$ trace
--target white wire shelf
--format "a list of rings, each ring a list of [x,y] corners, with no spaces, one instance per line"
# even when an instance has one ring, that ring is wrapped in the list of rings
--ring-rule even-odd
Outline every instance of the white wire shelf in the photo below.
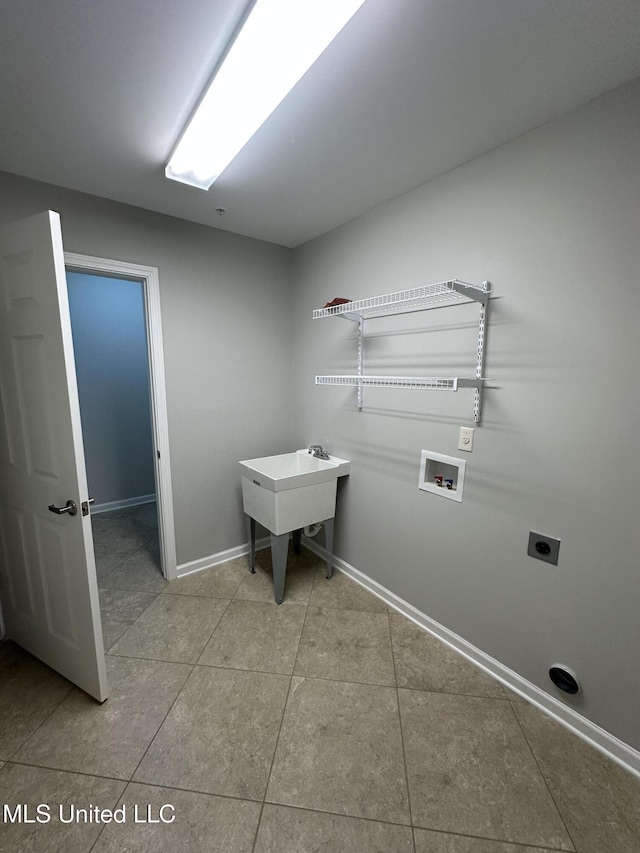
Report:
[[[476,423],[480,422],[483,388],[485,326],[491,292],[489,281],[476,285],[454,279],[443,282],[349,302],[314,310],[313,319],[340,316],[358,324],[357,336],[356,375],[316,375],[315,380],[316,385],[349,386],[357,388],[356,402],[359,410],[363,408],[363,389],[367,387],[412,389],[417,390],[456,391],[460,388],[474,388],[473,418]],[[475,378],[395,376],[364,375],[364,331],[366,318],[376,318],[466,303],[475,303],[479,306],[478,336],[475,357]]]
[[[313,310],[313,319],[335,316],[341,316],[354,321],[370,316],[404,313],[441,307],[449,303],[474,302],[485,304],[491,292],[487,281],[478,286],[455,279],[448,281],[354,301],[334,306]]]
[[[431,377],[384,376],[362,375],[317,375],[314,382],[319,385],[362,387],[397,388],[420,390],[455,391],[462,387],[480,388],[484,379],[475,379]]]

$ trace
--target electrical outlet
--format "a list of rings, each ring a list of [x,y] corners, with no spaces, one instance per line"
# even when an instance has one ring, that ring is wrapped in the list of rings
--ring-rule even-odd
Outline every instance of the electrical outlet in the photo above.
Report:
[[[527,550],[528,555],[537,559],[548,562],[554,565],[558,565],[558,560],[560,544],[560,539],[530,531]]]
[[[469,428],[461,427],[459,433],[459,440],[458,449],[471,452],[473,447],[473,442],[474,428]]]

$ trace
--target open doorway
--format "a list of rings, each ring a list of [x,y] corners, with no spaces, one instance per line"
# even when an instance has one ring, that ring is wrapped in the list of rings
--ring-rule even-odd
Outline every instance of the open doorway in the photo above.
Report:
[[[141,280],[68,270],[66,274],[89,494],[94,502],[91,508],[95,561],[102,602],[102,590],[157,592],[166,583],[162,574],[158,531],[151,417],[149,368],[143,287]]]
[[[176,577],[176,557],[171,487],[158,277],[156,269],[133,264],[65,253],[66,265],[89,487],[96,502],[92,517],[97,568],[100,585],[106,575],[133,594],[145,589],[156,594],[167,581]]]

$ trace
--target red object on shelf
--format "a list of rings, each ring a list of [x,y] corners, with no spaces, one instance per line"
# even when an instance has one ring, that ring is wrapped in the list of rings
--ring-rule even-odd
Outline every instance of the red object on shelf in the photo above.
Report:
[[[333,307],[344,304],[346,304],[352,301],[351,299],[341,298],[334,298],[332,301],[328,302],[323,306],[324,308]]]

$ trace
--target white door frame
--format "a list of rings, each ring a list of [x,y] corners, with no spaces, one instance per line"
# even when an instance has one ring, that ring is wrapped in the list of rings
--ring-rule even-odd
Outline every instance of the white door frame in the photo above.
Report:
[[[147,333],[150,385],[151,413],[161,561],[163,573],[167,580],[177,579],[177,566],[168,426],[158,271],[157,268],[132,263],[65,252],[65,265],[68,270],[136,279],[142,282]]]

